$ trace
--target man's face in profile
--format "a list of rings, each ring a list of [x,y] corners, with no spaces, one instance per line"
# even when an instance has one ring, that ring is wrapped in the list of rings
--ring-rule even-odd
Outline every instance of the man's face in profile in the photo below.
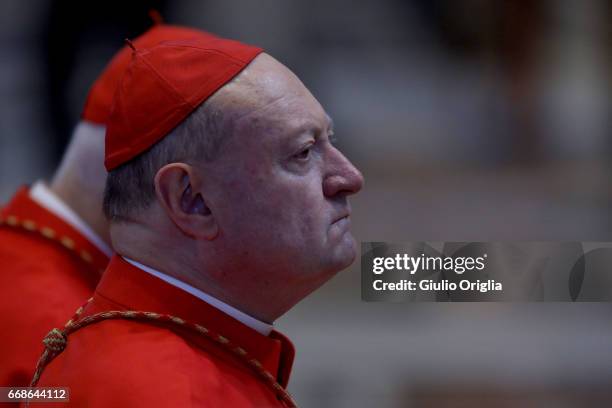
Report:
[[[236,101],[235,94],[240,93],[239,108],[234,111],[234,133],[222,150],[221,157],[213,163],[214,169],[207,172],[210,179],[214,179],[210,205],[219,225],[219,238],[224,252],[232,258],[232,263],[254,279],[260,279],[256,271],[266,270],[265,279],[309,280],[322,283],[335,273],[351,264],[356,255],[356,243],[350,231],[350,206],[346,197],[361,190],[363,180],[361,174],[332,144],[332,122],[319,103],[291,72],[268,55],[262,54],[227,88],[235,96],[227,99],[228,109]]]

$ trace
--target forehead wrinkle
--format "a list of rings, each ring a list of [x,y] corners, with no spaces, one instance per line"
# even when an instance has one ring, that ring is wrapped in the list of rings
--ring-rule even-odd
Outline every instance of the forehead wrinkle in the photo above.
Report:
[[[301,123],[295,125],[291,132],[296,134],[311,133],[322,133],[325,128],[329,131],[329,130],[333,130],[334,124],[333,120],[324,110],[323,112],[326,122],[322,127],[318,115],[306,118],[304,120],[300,121]]]
[[[295,75],[278,62],[274,63],[274,69],[262,69],[265,65],[264,61],[255,60],[249,67],[239,75],[233,83],[228,84],[223,93],[227,108],[233,111],[232,120],[238,132],[244,131],[248,133],[257,129],[269,132],[288,134],[293,135],[314,129],[319,133],[324,130],[326,124],[321,123],[324,116],[329,124],[332,120],[319,105],[322,112],[313,113],[307,106],[316,101]],[[306,118],[302,115],[307,111],[311,117]]]
[[[240,114],[236,115],[234,118],[235,123],[237,124],[242,121],[247,119],[252,116],[267,108],[269,108],[275,105],[284,99],[288,95],[279,95],[270,101],[251,110],[247,112]]]
[[[310,135],[317,139],[323,134],[325,130],[331,131],[333,127],[333,121],[330,116],[323,112],[326,119],[323,123],[319,115],[309,115],[306,117],[302,117],[290,115],[290,119],[288,120],[282,121],[277,118],[272,118],[268,122],[269,126],[269,130],[274,129],[280,129],[284,135],[286,135],[285,139],[290,141],[302,135]]]
[[[321,121],[310,113],[305,117],[300,98],[301,95],[289,94],[279,96],[256,108],[249,112],[241,114],[235,118],[235,122],[238,128],[253,130],[255,129],[264,130],[268,133],[278,133],[293,136],[307,132],[316,134],[322,131]],[[279,103],[287,102],[285,106],[280,110],[275,108]],[[267,115],[263,112],[267,110],[272,110],[272,114]]]

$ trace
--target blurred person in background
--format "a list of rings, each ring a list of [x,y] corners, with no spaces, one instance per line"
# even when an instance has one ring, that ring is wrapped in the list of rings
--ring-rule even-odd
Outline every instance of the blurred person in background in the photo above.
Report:
[[[79,122],[75,128],[70,144],[50,183],[38,180],[31,188],[23,186],[0,212],[0,326],[5,334],[0,342],[0,386],[26,386],[30,381],[42,349],[41,340],[52,327],[65,323],[73,312],[90,297],[112,253],[109,234],[109,224],[101,211],[106,172],[104,168],[104,136],[113,96],[118,82],[131,58],[131,49],[120,50],[91,88]],[[201,32],[181,27],[158,24],[134,41],[140,46],[151,46],[161,41],[205,35]]]
[[[46,108],[43,117],[47,125],[46,137],[53,141],[49,153],[55,165],[60,160],[66,147],[75,116],[74,107],[81,104],[74,103],[76,94],[80,98],[85,96],[75,90],[92,82],[95,76],[111,58],[125,38],[135,38],[151,27],[151,18],[156,19],[161,15],[166,16],[167,0],[133,0],[128,2],[120,0],[109,0],[102,2],[87,3],[71,0],[45,2],[47,7],[40,7],[45,12],[39,26],[40,33],[38,45],[42,61],[41,72],[42,98]],[[87,74],[82,79],[78,78],[84,70]]]
[[[356,245],[350,231],[350,208],[347,197],[362,189],[362,175],[332,143],[332,122],[319,103],[291,71],[257,47],[219,38],[166,42],[146,50],[135,46],[134,57],[118,88],[106,138],[105,166],[109,171],[103,208],[111,223],[111,238],[118,255],[113,257],[90,303],[73,323],[50,333],[45,342],[48,346],[32,384],[71,387],[70,404],[89,407],[212,406],[243,407],[296,405],[286,391],[295,351],[290,341],[273,328],[274,321],[344,268],[350,266],[356,255]]]

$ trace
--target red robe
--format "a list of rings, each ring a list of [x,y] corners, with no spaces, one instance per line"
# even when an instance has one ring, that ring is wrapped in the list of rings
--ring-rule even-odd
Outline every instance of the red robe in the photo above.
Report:
[[[43,371],[38,386],[70,386],[70,406],[94,408],[121,407],[263,407],[284,406],[271,386],[254,372],[245,361],[210,339],[173,325],[133,320],[110,319],[86,326],[68,335],[66,348]],[[203,301],[133,266],[117,255],[112,259],[91,301],[80,318],[98,313],[118,310],[152,312],[175,316],[219,334],[248,353],[248,360],[255,359],[271,374],[282,387],[286,387],[294,357],[294,348],[288,339],[274,330],[269,336],[265,336]],[[67,403],[37,403],[37,407],[55,406],[65,407]]]
[[[0,331],[0,386],[28,386],[43,346],[41,341],[51,328],[63,325],[79,306],[83,304],[92,294],[104,268],[108,262],[108,257],[71,226],[30,199],[28,189],[24,187],[18,191],[11,201],[0,211]]]

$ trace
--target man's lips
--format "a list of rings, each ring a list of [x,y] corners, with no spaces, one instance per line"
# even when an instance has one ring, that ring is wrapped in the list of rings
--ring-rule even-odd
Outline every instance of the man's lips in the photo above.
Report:
[[[333,224],[337,222],[346,218],[349,218],[351,213],[352,212],[348,211],[343,213],[337,217],[336,217],[332,223]]]
[[[343,235],[345,233],[349,232],[351,227],[351,224],[350,213],[339,218],[330,225],[330,231],[334,231],[335,234]]]

